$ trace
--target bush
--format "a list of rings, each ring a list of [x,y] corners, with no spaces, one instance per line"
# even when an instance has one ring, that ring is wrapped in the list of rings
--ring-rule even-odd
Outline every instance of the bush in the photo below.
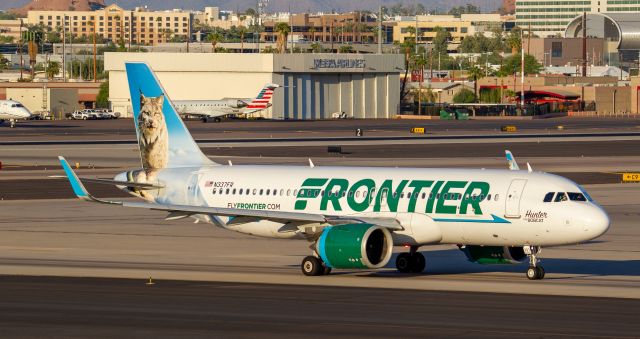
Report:
[[[476,100],[475,94],[471,90],[467,89],[461,89],[459,92],[454,95],[453,100],[454,103],[474,103]]]

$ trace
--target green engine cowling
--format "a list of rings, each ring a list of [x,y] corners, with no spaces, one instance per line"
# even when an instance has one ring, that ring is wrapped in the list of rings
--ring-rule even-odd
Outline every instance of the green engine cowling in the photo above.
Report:
[[[339,225],[325,228],[322,233],[316,244],[316,251],[327,266],[334,268],[350,268],[363,269],[368,268],[372,269],[384,267],[392,257],[393,241],[389,230],[383,227],[370,224],[348,224],[346,225]]]
[[[527,258],[522,247],[510,247],[506,246],[502,247],[498,246],[460,246],[460,248],[471,262],[479,264],[518,264]]]

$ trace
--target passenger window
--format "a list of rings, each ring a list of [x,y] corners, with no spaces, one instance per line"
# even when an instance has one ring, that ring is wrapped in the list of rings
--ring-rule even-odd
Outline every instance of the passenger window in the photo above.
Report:
[[[267,189],[265,195],[269,195],[270,193],[270,189]]]
[[[287,196],[290,196],[291,192],[291,191],[289,188],[286,193]]]
[[[294,189],[293,194],[293,196],[297,196],[298,194],[298,190],[296,189]]]
[[[284,189],[280,189],[280,196],[284,196]]]
[[[236,189],[233,189],[233,190],[232,194],[235,195],[236,193]]]
[[[239,195],[242,195],[243,193],[243,189],[239,189]]]
[[[402,192],[400,196],[402,198],[404,198],[404,192]]]
[[[264,191],[264,189],[260,189],[259,194],[262,195],[263,195]]]
[[[426,195],[427,194],[423,192],[421,198],[424,199],[425,199]]]
[[[246,189],[245,194],[248,195],[250,194],[250,189]]]
[[[228,196],[230,189],[227,188],[225,194],[227,194]]]
[[[569,200],[574,201],[587,201],[586,197],[581,193],[576,193],[568,192]]]
[[[550,192],[546,194],[543,200],[543,202],[549,202],[553,201],[553,198],[555,193],[554,192]]]
[[[254,188],[252,192],[253,195],[256,195],[257,191],[258,190]]]
[[[494,199],[496,201],[500,200],[499,199],[499,194],[495,194]]]
[[[491,201],[491,194],[488,194],[487,197],[487,201]]]
[[[212,191],[212,195],[213,193],[215,196],[216,192],[216,189],[213,189]]]
[[[554,202],[562,202],[567,200],[567,198],[566,193],[562,192],[559,192],[556,196]]]
[[[273,189],[273,196],[276,196],[277,194],[277,189]]]

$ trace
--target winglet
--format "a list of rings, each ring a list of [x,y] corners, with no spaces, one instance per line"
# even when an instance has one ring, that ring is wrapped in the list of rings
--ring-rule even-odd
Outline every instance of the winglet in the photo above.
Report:
[[[111,201],[102,200],[94,197],[89,193],[80,180],[64,157],[58,156],[60,162],[65,173],[67,178],[71,184],[74,194],[79,198],[86,201],[96,202],[110,204],[116,204],[121,205],[121,202]]]
[[[511,170],[519,170],[519,167],[516,161],[511,152],[512,151],[506,150],[505,149],[506,158],[508,162],[510,171]]]
[[[58,156],[60,162],[68,180],[69,180],[73,190],[74,194],[79,198],[85,200],[92,200],[90,195],[75,173],[70,166],[64,157]]]

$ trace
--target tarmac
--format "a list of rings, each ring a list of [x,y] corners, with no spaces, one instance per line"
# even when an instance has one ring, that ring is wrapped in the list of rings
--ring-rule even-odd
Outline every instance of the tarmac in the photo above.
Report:
[[[585,244],[542,249],[541,259],[548,275],[541,281],[528,281],[523,274],[527,265],[486,266],[469,263],[455,246],[434,246],[421,248],[428,261],[424,274],[402,275],[390,265],[379,271],[338,270],[326,277],[304,277],[300,272],[300,260],[310,253],[307,242],[252,237],[185,220],[164,221],[165,213],[87,203],[73,199],[64,179],[49,177],[62,175],[56,156],[63,155],[72,163],[78,162],[80,176],[109,178],[121,171],[141,166],[136,144],[109,143],[88,145],[65,142],[90,137],[94,127],[107,122],[97,135],[105,140],[119,134],[128,141],[132,137],[115,133],[115,127],[134,134],[131,120],[106,121],[30,122],[16,129],[34,125],[38,133],[12,134],[13,142],[60,140],[58,145],[0,145],[0,275],[0,308],[6,311],[0,319],[3,334],[12,337],[112,337],[116,335],[177,337],[196,336],[254,337],[259,336],[410,336],[539,337],[544,336],[635,337],[640,329],[633,311],[640,306],[640,228],[636,227],[640,209],[640,184],[620,184],[620,172],[640,170],[640,152],[636,135],[620,138],[588,136],[601,133],[633,132],[635,120],[589,120],[529,121],[535,126],[527,132],[543,135],[545,126],[572,123],[568,129],[587,136],[538,141],[519,138],[496,140],[457,140],[456,135],[481,136],[476,130],[497,122],[458,122],[437,122],[434,126],[456,129],[438,134],[444,139],[433,145],[429,142],[366,140],[344,145],[342,154],[326,154],[326,146],[334,141],[300,141],[299,125],[339,137],[349,135],[356,123],[385,127],[385,123],[365,121],[317,122],[262,122],[207,124],[192,122],[201,138],[214,138],[209,131],[237,128],[226,136],[256,139],[236,145],[203,142],[205,153],[220,163],[286,164],[308,166],[308,156],[318,165],[506,168],[503,149],[509,146],[522,167],[528,162],[537,170],[556,172],[584,184],[589,193],[608,211],[613,224],[605,236]],[[272,126],[287,142],[263,143],[257,139],[264,131],[250,137],[248,129]],[[406,136],[406,128],[414,122],[391,123],[379,134],[394,138]],[[131,199],[111,187],[87,185],[97,196]],[[75,126],[75,135],[62,135],[62,123]],[[151,276],[156,285],[145,285]]]

